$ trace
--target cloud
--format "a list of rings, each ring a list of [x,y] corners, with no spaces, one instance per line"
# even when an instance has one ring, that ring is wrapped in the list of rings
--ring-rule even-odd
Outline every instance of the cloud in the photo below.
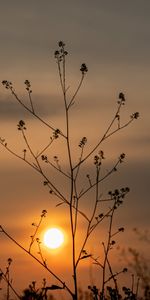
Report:
[[[46,95],[36,95],[36,93],[33,97],[33,101],[35,109],[35,110],[39,116],[44,117],[48,117],[55,116],[59,117],[63,110],[63,106],[61,105],[59,100],[57,96],[51,95],[52,96]],[[14,99],[13,100],[13,96],[5,96],[1,95],[0,104],[0,119],[3,121],[25,118],[27,119],[32,118],[32,115],[28,112]],[[26,95],[25,96],[20,98],[28,107],[30,107],[29,102]]]
[[[71,3],[67,0],[63,6],[61,0],[54,3],[47,1],[43,3],[36,3],[36,11],[35,8],[35,1],[31,1],[30,5],[23,4],[16,1],[8,5],[3,3],[1,6],[1,21],[2,25],[0,29],[1,47],[1,65],[3,69],[8,64],[14,67],[19,67],[18,64],[32,64],[36,65],[35,58],[40,62],[43,58],[43,54],[47,54],[46,49],[50,51],[55,48],[56,43],[59,39],[63,39],[70,44],[71,52],[74,48],[77,57],[85,57],[85,59],[94,63],[101,62],[101,68],[103,63],[111,65],[122,64],[138,65],[145,64],[145,68],[149,57],[150,44],[149,37],[149,17],[148,13],[150,6],[148,2],[143,3],[136,1],[121,3],[118,0],[112,3],[108,2],[96,1],[94,5],[87,1],[77,1],[77,3]]]

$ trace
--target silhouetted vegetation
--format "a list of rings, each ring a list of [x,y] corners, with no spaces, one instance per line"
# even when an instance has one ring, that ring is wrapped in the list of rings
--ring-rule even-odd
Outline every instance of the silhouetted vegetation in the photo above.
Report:
[[[7,289],[7,294],[6,299],[10,300],[10,288],[18,299],[26,300],[39,299],[56,299],[50,294],[56,290],[67,291],[72,300],[93,299],[97,300],[114,299],[138,299],[138,289],[135,291],[126,287],[120,289],[118,285],[118,276],[122,273],[128,272],[126,266],[117,272],[113,270],[113,264],[109,255],[115,247],[116,243],[116,237],[124,231],[124,227],[114,228],[113,223],[114,219],[129,192],[129,187],[114,187],[114,189],[106,191],[104,196],[101,192],[101,184],[111,176],[115,175],[125,159],[125,153],[121,153],[112,164],[110,168],[106,170],[105,165],[106,158],[102,146],[104,142],[128,126],[140,116],[138,112],[132,113],[126,121],[122,123],[121,113],[126,103],[126,98],[123,92],[119,92],[116,101],[116,111],[102,136],[97,136],[97,142],[93,145],[88,141],[88,136],[79,137],[78,147],[77,145],[72,146],[72,140],[70,118],[70,112],[75,104],[76,99],[88,71],[86,64],[82,63],[80,69],[80,79],[76,89],[72,96],[68,95],[68,85],[66,75],[66,61],[68,54],[64,42],[60,41],[54,55],[57,65],[64,106],[64,116],[65,130],[61,129],[43,119],[37,111],[33,95],[32,86],[29,80],[24,80],[25,87],[29,100],[28,104],[18,95],[12,82],[7,80],[3,80],[2,84],[11,94],[15,101],[20,105],[34,118],[52,133],[49,139],[43,146],[39,141],[39,150],[34,148],[28,137],[28,127],[25,120],[18,120],[17,128],[25,146],[21,152],[16,152],[5,138],[1,136],[0,143],[3,148],[15,157],[36,171],[42,178],[43,184],[48,191],[51,197],[56,198],[56,207],[65,205],[68,209],[68,217],[70,225],[70,229],[72,241],[72,272],[70,275],[70,281],[65,282],[61,274],[57,274],[49,265],[43,254],[41,246],[42,241],[39,238],[38,233],[42,222],[47,214],[47,210],[43,209],[38,223],[32,223],[34,230],[29,244],[26,248],[0,225],[0,231],[3,235],[14,243],[23,251],[31,257],[47,271],[58,283],[49,285],[45,279],[41,288],[37,288],[35,281],[24,291],[22,296],[17,293],[10,279],[10,268],[11,260],[8,261],[8,266],[5,271],[1,270],[1,280],[5,281]],[[98,287],[94,285],[90,285],[82,291],[79,287],[77,270],[82,261],[91,259],[94,264],[99,267],[101,281]],[[104,223],[104,220],[107,221],[106,232],[107,237],[105,241],[100,240],[103,250],[103,258],[95,257],[89,250],[87,244],[90,237],[95,233],[96,229]],[[79,224],[80,220],[84,220],[86,225],[84,235],[79,250],[77,250]],[[66,165],[64,165],[59,157],[53,149],[59,149],[59,139],[65,146]],[[89,197],[93,204],[88,214],[83,208],[83,202],[86,207]],[[45,171],[46,167],[55,171],[57,181],[54,182],[53,177],[49,173]],[[92,171],[87,172],[85,166],[87,162],[91,164]],[[72,147],[78,150],[78,157],[74,158]],[[33,250],[33,244],[37,244],[38,248],[38,256]],[[58,183],[62,180],[66,182],[63,190]],[[86,184],[83,184],[82,178],[86,179]],[[73,281],[73,290],[70,286],[71,281]]]

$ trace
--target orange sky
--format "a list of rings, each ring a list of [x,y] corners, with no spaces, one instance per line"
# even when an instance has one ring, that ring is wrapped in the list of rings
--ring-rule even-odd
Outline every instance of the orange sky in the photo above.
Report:
[[[140,111],[140,118],[106,142],[102,145],[106,158],[103,172],[105,173],[122,152],[126,152],[126,159],[117,172],[107,181],[101,185],[101,193],[105,194],[111,189],[129,186],[131,190],[119,212],[115,222],[116,227],[123,226],[127,229],[120,239],[122,247],[134,245],[132,232],[132,228],[137,227],[144,230],[149,227],[149,193],[148,189],[149,177],[149,152],[150,148],[149,125],[150,96],[149,85],[149,58],[150,44],[149,39],[150,29],[149,18],[150,2],[128,1],[125,3],[115,0],[113,4],[109,1],[96,1],[91,5],[91,1],[75,2],[65,1],[63,6],[60,0],[53,3],[46,0],[44,5],[40,2],[30,1],[28,5],[16,0],[12,3],[1,3],[0,17],[1,21],[0,32],[1,45],[0,66],[0,75],[1,81],[7,79],[12,81],[19,96],[27,102],[23,80],[28,79],[32,82],[33,98],[36,109],[43,118],[55,127],[65,130],[64,115],[64,110],[56,63],[53,57],[54,50],[57,49],[57,41],[63,39],[67,45],[67,50],[69,54],[67,58],[67,72],[68,98],[74,92],[79,80],[81,63],[85,61],[89,69],[82,87],[71,110],[71,140],[74,160],[78,162],[79,152],[78,144],[82,137],[86,136],[88,140],[87,152],[103,133],[115,112],[119,91],[124,92],[126,96],[126,104],[123,108],[122,121],[127,120],[134,111]],[[31,225],[38,217],[43,209],[48,210],[48,216],[44,221],[40,233],[50,226],[61,226],[69,238],[55,258],[47,249],[44,253],[53,264],[53,268],[64,275],[67,281],[69,279],[65,267],[70,268],[70,240],[68,214],[67,208],[60,207],[56,208],[57,201],[48,193],[47,188],[43,186],[43,180],[39,175],[22,162],[13,157],[1,146],[0,159],[1,198],[0,203],[0,224],[21,243],[28,247],[33,229]],[[20,153],[25,148],[16,125],[20,119],[25,120],[27,127],[27,134],[35,152],[40,151],[41,145],[45,145],[52,133],[23,110],[13,99],[9,92],[0,86],[0,137],[5,138],[11,148]],[[37,274],[37,265],[29,261],[31,268],[27,268],[27,257],[4,237],[0,237],[1,248],[0,257],[0,265],[4,268],[5,262],[10,255],[13,259],[12,276],[17,287],[21,289],[28,285],[29,281],[36,278],[40,281],[45,275]],[[52,161],[54,155],[58,155],[62,168],[67,169],[65,148],[60,138],[49,154]],[[58,185],[66,192],[66,181],[56,177],[55,172],[50,170],[49,174]],[[88,246],[98,257],[100,240],[95,237]],[[90,281],[89,264],[85,264],[80,274],[86,274],[82,271],[85,267],[87,276],[81,275],[80,284],[85,280]],[[79,223],[79,242],[85,228],[85,222],[81,219]],[[93,172],[92,160],[88,160],[85,166],[85,172]],[[89,197],[81,206],[88,212],[91,206]],[[80,179],[84,187],[87,183],[83,172]],[[105,236],[103,227],[97,235]],[[21,273],[22,281],[16,280]]]

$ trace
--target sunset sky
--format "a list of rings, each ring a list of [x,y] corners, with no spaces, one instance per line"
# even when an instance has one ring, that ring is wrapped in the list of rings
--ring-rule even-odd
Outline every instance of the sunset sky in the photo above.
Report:
[[[126,103],[122,112],[122,121],[126,122],[132,113],[137,111],[141,114],[139,119],[104,143],[101,147],[105,154],[104,173],[116,160],[123,151],[126,155],[125,161],[120,167],[118,171],[101,186],[102,193],[106,193],[111,189],[129,186],[131,190],[119,212],[115,222],[119,226],[124,226],[126,229],[120,239],[120,247],[127,247],[136,243],[132,229],[136,227],[142,230],[148,229],[150,224],[149,177],[150,179],[150,82],[150,4],[149,0],[128,0],[124,1],[116,0],[97,0],[89,1],[52,0],[0,1],[0,81],[9,80],[13,83],[16,92],[27,104],[28,100],[24,84],[25,79],[31,80],[33,94],[33,101],[40,116],[55,127],[64,129],[64,110],[56,63],[54,57],[54,52],[58,47],[58,41],[64,41],[68,52],[67,61],[67,73],[68,97],[73,94],[81,76],[80,67],[82,63],[86,63],[88,70],[82,87],[71,110],[71,137],[73,152],[77,162],[79,154],[78,145],[83,136],[87,136],[88,146],[95,144],[105,131],[115,113],[119,92],[123,92],[126,97]],[[0,187],[1,191],[0,204],[0,224],[15,238],[27,248],[33,231],[31,224],[37,222],[43,208],[48,211],[47,217],[43,222],[40,233],[40,239],[47,228],[58,226],[66,233],[66,240],[62,248],[53,253],[46,249],[45,253],[54,269],[63,274],[65,279],[68,279],[67,268],[69,269],[70,246],[69,223],[67,216],[67,208],[55,207],[58,202],[48,192],[47,188],[43,186],[43,179],[33,170],[23,162],[14,157],[0,145]],[[17,129],[18,121],[22,119],[26,122],[28,138],[35,152],[40,151],[42,143],[44,145],[52,134],[18,105],[8,91],[1,84],[0,89],[0,138],[5,138],[10,148],[19,154],[23,152],[24,146],[20,133]],[[41,269],[8,240],[0,235],[0,267],[4,268],[6,259],[11,256],[14,261],[12,268],[12,276],[17,287],[23,289],[34,279],[40,283],[46,274],[36,271]],[[65,169],[67,162],[62,143],[58,142],[50,154],[51,160],[55,154],[60,157],[60,162]],[[89,248],[98,256],[98,249],[99,241],[95,238]],[[52,173],[54,180],[59,182],[61,188],[66,192],[65,182],[55,178],[56,174]],[[92,173],[91,161],[88,161],[85,169]],[[81,237],[85,222],[81,221],[79,225]],[[89,273],[89,264],[83,263],[81,275],[86,267]],[[84,205],[86,209],[90,208],[90,198]],[[80,281],[81,286],[85,278],[81,276]],[[17,280],[17,276],[22,276],[22,281]],[[99,233],[104,234],[101,228]],[[62,254],[65,258],[62,262]],[[51,278],[49,284],[53,283]]]

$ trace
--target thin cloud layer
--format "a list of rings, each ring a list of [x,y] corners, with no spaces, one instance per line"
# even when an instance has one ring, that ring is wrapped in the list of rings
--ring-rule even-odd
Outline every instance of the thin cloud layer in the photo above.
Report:
[[[0,31],[0,82],[5,79],[12,81],[17,92],[23,98],[26,104],[30,106],[27,95],[22,96],[25,91],[24,80],[29,79],[33,86],[33,103],[40,116],[57,126],[65,133],[66,125],[63,121],[64,110],[61,90],[54,53],[58,46],[58,41],[63,40],[66,44],[68,53],[67,60],[67,95],[73,94],[80,79],[80,65],[85,62],[89,70],[75,105],[71,107],[70,113],[71,127],[71,146],[73,150],[73,155],[79,159],[79,149],[78,145],[83,136],[87,136],[87,148],[97,142],[98,136],[102,136],[115,113],[119,92],[125,93],[126,99],[126,104],[123,108],[121,122],[128,119],[133,112],[140,111],[140,119],[111,139],[111,144],[108,138],[101,148],[106,154],[106,163],[104,167],[106,171],[115,159],[124,151],[127,155],[125,161],[109,180],[100,186],[102,194],[112,189],[129,186],[131,190],[121,209],[118,221],[121,226],[145,228],[149,226],[149,177],[150,163],[149,158],[150,140],[149,136],[150,128],[149,118],[150,104],[150,91],[149,87],[150,69],[149,57],[150,49],[150,20],[149,16],[150,4],[149,0],[128,0],[124,1],[116,0],[94,0],[72,1],[68,0],[44,1],[28,0],[24,2],[19,0],[1,1],[0,18],[1,22]],[[56,203],[44,184],[43,179],[26,166],[23,161],[18,162],[3,146],[0,150],[0,176],[1,180],[0,223],[8,228],[12,234],[21,240],[22,233],[30,232],[28,224],[36,220],[42,209],[47,209],[52,215],[57,220],[66,217],[66,211],[61,211],[61,205],[55,209]],[[38,122],[32,122],[32,118],[7,92],[1,84],[0,89],[0,136],[5,136],[9,146],[16,150],[19,155],[29,155],[29,151],[25,152],[27,146],[17,130],[17,122],[21,119],[26,121],[28,140],[36,155],[47,145],[53,133],[49,129],[43,132]],[[66,161],[65,151],[62,144],[62,140],[58,138],[50,154],[51,161],[58,156],[64,169]],[[87,172],[95,177],[93,158],[86,163],[85,173],[80,179],[86,187],[87,181]],[[66,189],[63,179],[58,179],[54,172],[50,170],[49,173],[54,183],[59,185],[64,193]],[[90,200],[88,199],[84,208],[89,210]],[[2,257],[7,255],[4,242]],[[29,273],[24,272],[24,276]]]
[[[58,97],[54,96],[39,95],[35,95],[34,94],[33,99],[35,110],[39,116],[44,117],[49,117],[53,116],[53,117],[61,115],[63,110],[63,106],[62,105],[61,106]],[[22,116],[28,119],[33,118],[32,114],[31,114],[24,109],[14,98],[13,100],[13,96],[9,96],[7,97],[2,95],[0,101],[0,117],[2,121],[10,120],[9,121],[16,119],[23,117]],[[26,96],[19,98],[30,108],[29,102]]]
[[[66,0],[62,7],[60,0],[53,3],[46,0],[43,6],[43,3],[32,1],[27,6],[28,0],[25,4],[15,1],[9,4],[2,2],[0,16],[2,25],[0,29],[1,49],[1,53],[0,62],[3,69],[8,68],[7,65],[14,66],[18,62],[23,64],[33,64],[32,60],[36,57],[40,62],[47,49],[54,49],[56,43],[59,39],[63,39],[70,44],[71,48],[75,50],[76,55],[80,58],[84,54],[87,59],[93,62],[100,59],[107,64],[123,64],[127,63],[140,65],[147,64],[149,55],[150,44],[149,35],[150,28],[149,23],[149,16],[150,4],[147,0],[142,3],[139,1],[127,1],[124,3],[114,0],[113,4],[108,1],[95,1],[94,5],[89,1],[78,1],[75,3]]]

